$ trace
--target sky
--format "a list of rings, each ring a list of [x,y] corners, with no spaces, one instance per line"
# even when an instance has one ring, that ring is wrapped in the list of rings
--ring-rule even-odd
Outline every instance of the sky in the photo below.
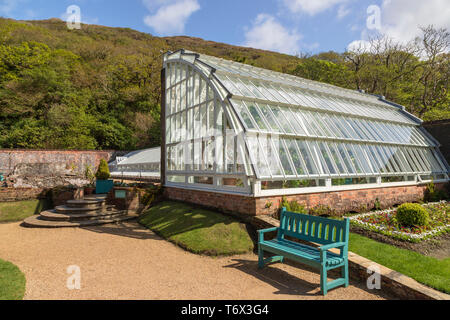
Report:
[[[82,23],[95,24],[116,27],[126,27],[159,36],[185,35],[235,45],[245,46],[291,54],[307,53],[312,54],[333,50],[339,52],[365,45],[369,38],[378,35],[386,35],[402,42],[410,41],[420,34],[419,26],[427,26],[432,24],[436,27],[450,29],[450,0],[254,0],[0,0],[0,16],[23,20],[46,19],[54,17],[72,21],[73,17],[77,17],[77,11],[67,11],[73,4],[79,8]]]

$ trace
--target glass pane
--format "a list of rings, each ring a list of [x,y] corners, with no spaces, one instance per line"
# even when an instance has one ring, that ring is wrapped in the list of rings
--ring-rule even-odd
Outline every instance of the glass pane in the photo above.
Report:
[[[264,155],[259,145],[257,137],[253,136],[249,136],[251,137],[247,137],[247,141],[249,148],[249,153],[251,154],[252,158],[255,163],[254,164],[262,177],[270,177],[270,172]]]
[[[292,128],[294,128],[295,132],[300,135],[307,135],[302,126],[292,112],[290,108],[282,107],[281,108],[282,112],[285,117],[289,122]]]
[[[277,140],[273,140],[274,145],[276,149],[278,149],[279,154],[281,163],[285,174],[287,176],[292,176],[296,174],[291,166],[289,158],[290,158],[288,153],[285,148],[283,141],[279,139],[275,139]]]
[[[340,174],[346,174],[347,172],[344,165],[339,156],[339,154],[334,143],[328,143],[328,146],[333,160]]]
[[[244,122],[248,129],[255,129],[255,127],[252,121],[251,116],[247,110],[246,106],[240,101],[234,100],[232,102],[235,108]]]
[[[296,144],[295,140],[290,139],[286,139],[285,142],[289,151],[292,160],[298,175],[303,176],[307,175],[307,172],[302,161],[301,157],[298,153]]]
[[[373,171],[368,161],[369,161],[364,151],[360,146],[361,145],[354,145],[353,148],[361,165],[364,172],[365,173],[369,173],[369,174],[373,173]]]
[[[266,105],[258,104],[262,113],[273,131],[278,132],[282,131],[281,130],[281,129],[271,112],[268,106]]]
[[[283,175],[283,174],[279,165],[277,155],[277,150],[274,149],[271,142],[271,139],[266,136],[259,136],[259,141],[262,147],[262,149],[266,156],[267,161],[271,172],[273,176],[279,176]]]
[[[287,133],[294,133],[292,128],[287,120],[282,113],[279,107],[274,106],[270,106],[270,108],[273,113],[275,117],[281,125],[282,129]]]
[[[354,151],[351,144],[346,144],[346,150],[352,163],[356,169],[356,172],[359,173],[363,173],[363,171],[361,167],[358,162],[356,153]]]
[[[256,105],[257,104],[247,103],[246,104],[251,115],[255,121],[260,130],[268,131],[269,129],[265,123],[264,120],[260,114]]]
[[[321,153],[321,155],[325,162],[326,166],[328,170],[324,170],[331,174],[337,174],[337,172],[333,165],[331,157],[328,152],[327,150],[324,142],[320,142],[319,144],[319,148]]]
[[[297,144],[301,155],[303,159],[309,174],[310,175],[318,175],[319,173],[312,156],[307,145],[305,141],[303,141],[297,140]]]
[[[337,145],[339,153],[344,162],[346,167],[348,170],[350,174],[356,174],[356,169],[348,154],[346,151],[346,149],[345,144],[341,143],[337,144]]]

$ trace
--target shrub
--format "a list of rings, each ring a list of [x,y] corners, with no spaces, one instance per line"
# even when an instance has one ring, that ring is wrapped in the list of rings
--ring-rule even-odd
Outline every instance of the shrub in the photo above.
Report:
[[[447,193],[443,190],[437,190],[434,183],[432,182],[430,182],[427,186],[427,188],[425,192],[424,200],[427,202],[437,202],[442,200],[446,200],[448,197]]]
[[[425,208],[418,204],[409,203],[405,203],[398,207],[396,216],[397,220],[401,225],[409,227],[412,226],[426,226],[429,221],[429,213]]]
[[[110,177],[110,173],[108,165],[106,161],[107,160],[101,159],[98,170],[97,171],[95,175],[95,177],[99,180],[108,180]]]
[[[306,208],[295,200],[291,201],[287,201],[287,200],[284,196],[282,199],[281,208],[284,207],[285,207],[287,211],[299,213],[303,214],[307,214],[308,212]]]
[[[310,215],[319,216],[338,216],[338,215],[335,210],[328,206],[323,205],[319,205],[315,207],[309,209],[309,213]]]

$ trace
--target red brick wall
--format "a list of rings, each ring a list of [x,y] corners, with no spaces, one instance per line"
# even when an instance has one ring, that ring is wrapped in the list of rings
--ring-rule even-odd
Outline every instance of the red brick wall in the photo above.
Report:
[[[216,208],[222,211],[228,212],[227,211],[250,215],[255,215],[255,198],[236,195],[202,191],[191,190],[165,187],[164,196],[169,199],[177,200],[200,205],[207,207]]]
[[[295,200],[309,209],[321,205],[329,207],[339,214],[350,212],[359,212],[366,209],[372,209],[375,205],[375,200],[379,200],[382,208],[386,208],[406,202],[414,202],[423,199],[424,193],[426,189],[426,185],[417,185],[413,186],[391,187],[345,191],[338,191],[322,193],[301,194],[286,196],[287,201]],[[276,213],[282,200],[282,196],[262,197],[255,198],[247,196],[233,195],[202,191],[166,187],[164,193],[167,198],[201,205],[207,207],[216,208],[222,211],[229,211],[249,215],[255,215],[272,214]],[[443,187],[443,184],[436,184],[436,187]],[[267,205],[271,203],[270,207]]]

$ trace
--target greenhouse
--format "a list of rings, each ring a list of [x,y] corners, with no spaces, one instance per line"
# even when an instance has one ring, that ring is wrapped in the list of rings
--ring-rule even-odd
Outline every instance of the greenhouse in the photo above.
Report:
[[[160,168],[161,148],[157,148],[154,148],[134,151],[120,157],[116,157],[116,159],[108,164],[112,177],[147,177],[160,178]]]
[[[284,195],[404,185],[417,185],[428,181],[443,182],[448,180],[449,165],[439,151],[439,144],[421,125],[422,121],[406,111],[404,107],[388,101],[382,97],[359,92],[201,54],[181,50],[164,54],[164,79],[163,138],[164,184],[168,187],[253,196]]]

